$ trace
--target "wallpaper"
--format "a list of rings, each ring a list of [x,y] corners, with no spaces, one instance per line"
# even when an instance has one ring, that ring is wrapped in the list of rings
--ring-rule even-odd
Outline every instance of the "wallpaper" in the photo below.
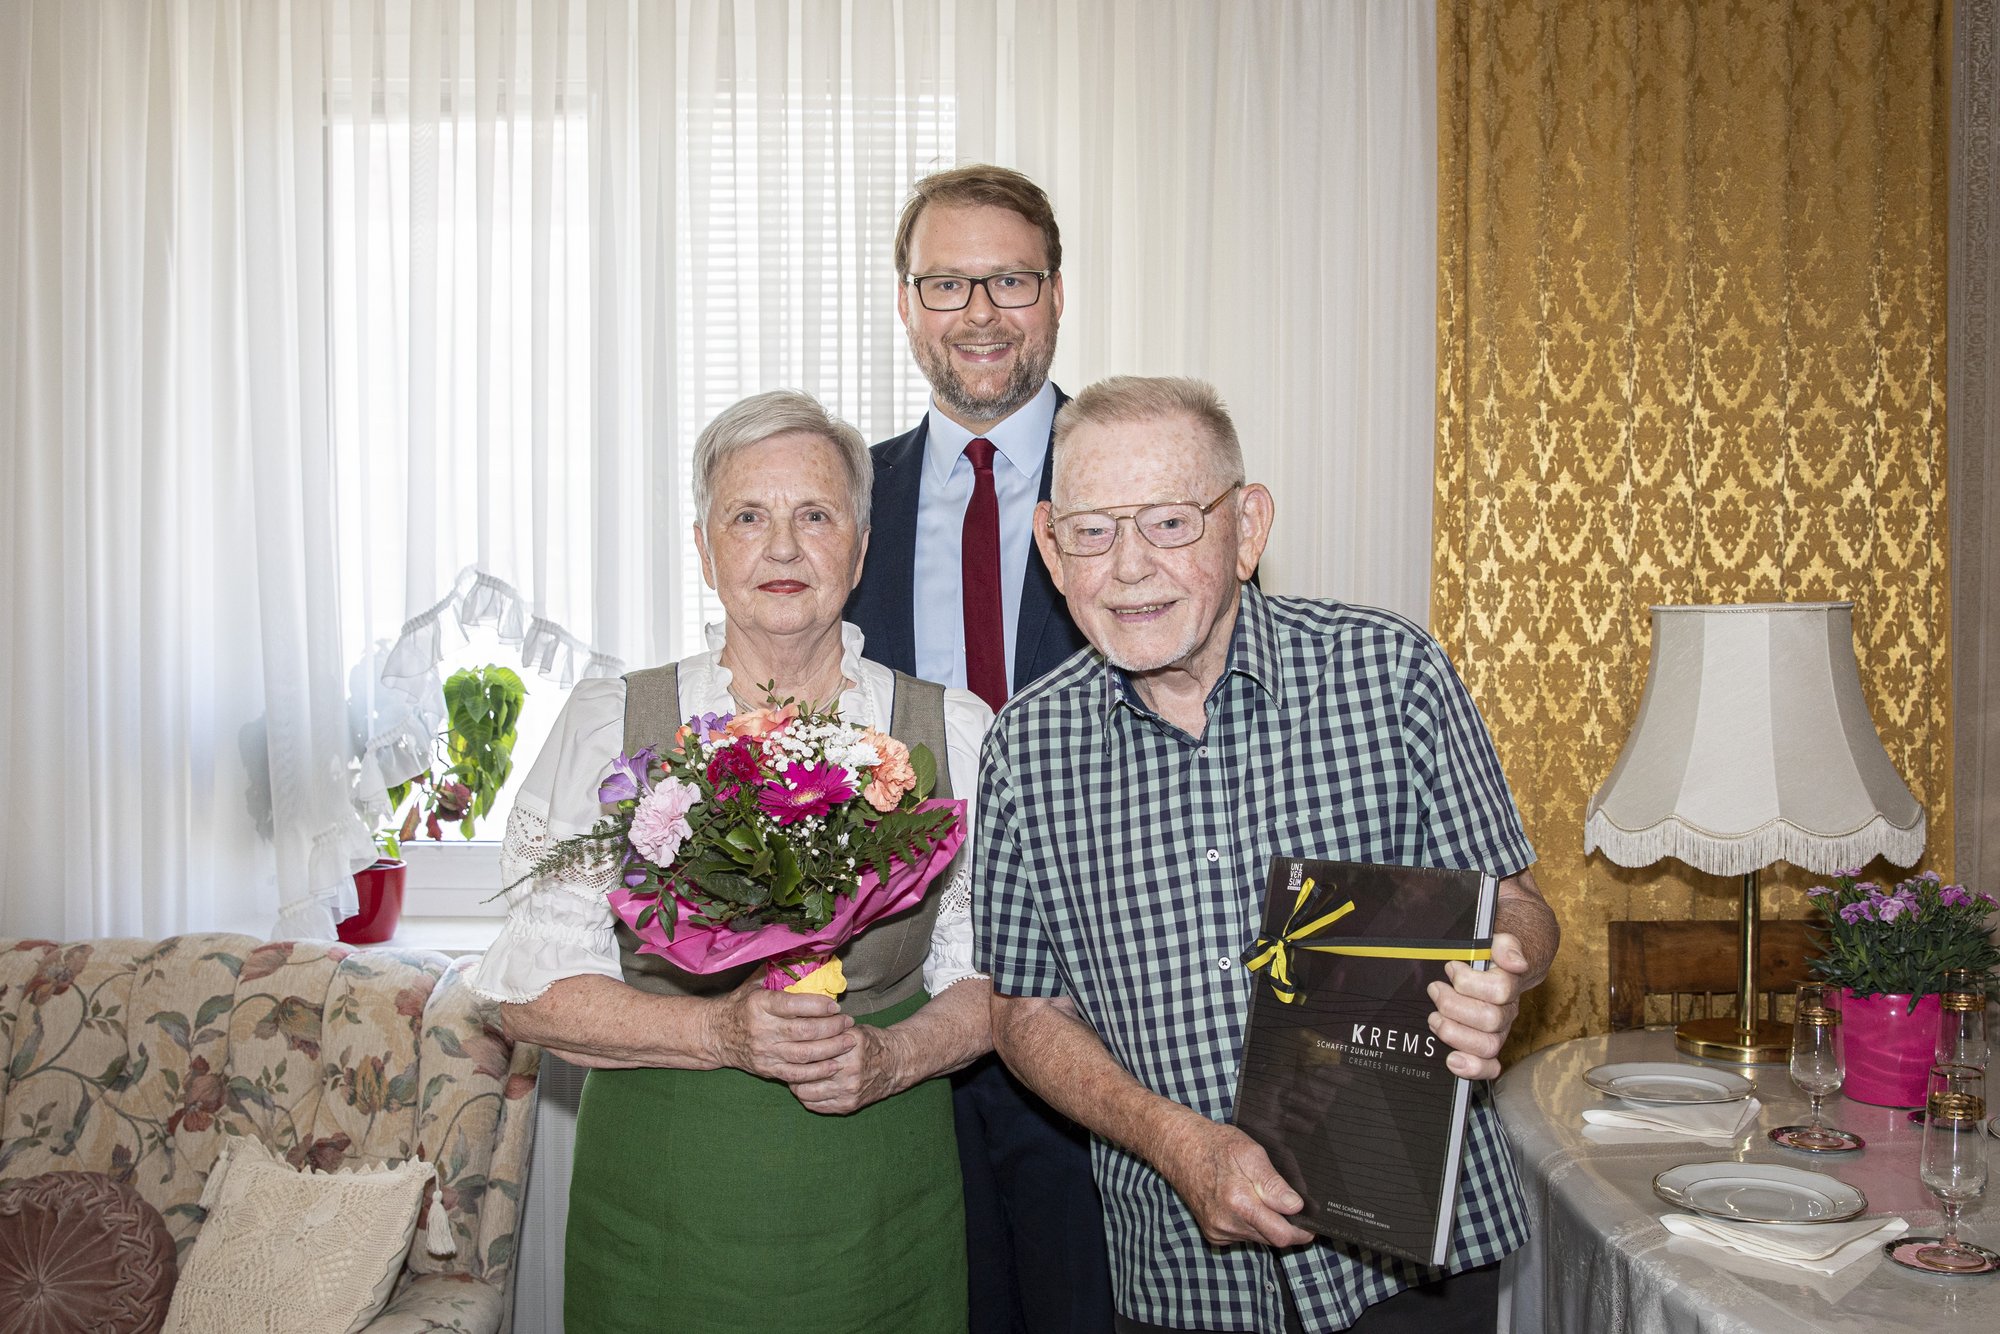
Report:
[[[1945,432],[1946,161],[1950,62],[1947,0],[1583,3],[1579,0],[1440,0],[1439,387],[1432,627],[1459,666],[1493,731],[1566,938],[1555,971],[1524,1006],[1512,1048],[1519,1052],[1606,1027],[1606,920],[1735,916],[1739,885],[1672,862],[1628,870],[1582,852],[1583,804],[1616,760],[1644,687],[1652,604],[1853,599],[1857,652],[1871,709],[1890,756],[1929,815],[1930,865],[1949,875],[1953,842]],[[1764,873],[1766,915],[1800,916],[1810,875],[1785,866]]]

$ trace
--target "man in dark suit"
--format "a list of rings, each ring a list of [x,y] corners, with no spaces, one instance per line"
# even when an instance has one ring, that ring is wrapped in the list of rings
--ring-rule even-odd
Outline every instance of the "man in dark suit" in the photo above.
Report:
[[[929,412],[913,430],[875,446],[872,535],[862,578],[846,614],[865,633],[867,657],[923,678],[976,691],[994,707],[1086,646],[1034,546],[1032,523],[1036,502],[1048,498],[1051,425],[1063,397],[1048,378],[1063,302],[1060,233],[1043,190],[1016,172],[976,164],[921,179],[901,215],[895,243],[899,315],[933,393]],[[954,1077],[954,1105],[965,1184],[972,1334],[1108,1334],[1114,1323],[1099,1199],[1090,1175],[1087,1137],[989,1057]]]

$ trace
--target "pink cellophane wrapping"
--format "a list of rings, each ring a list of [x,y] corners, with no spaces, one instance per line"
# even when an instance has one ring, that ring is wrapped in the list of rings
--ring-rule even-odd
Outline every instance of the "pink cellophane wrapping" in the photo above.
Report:
[[[636,923],[651,899],[637,899],[623,886],[606,895],[616,915],[640,937],[639,953],[661,956],[689,973],[706,974],[756,962],[830,955],[875,922],[918,903],[932,880],[947,866],[965,838],[965,801],[935,799],[921,803],[918,810],[952,810],[956,817],[941,841],[913,865],[898,859],[886,884],[871,870],[862,875],[853,894],[839,897],[833,917],[820,929],[808,934],[783,925],[769,925],[747,931],[691,922],[693,912],[686,903],[675,900],[677,918],[671,941],[656,915],[644,928]],[[768,968],[763,982],[768,989],[782,989],[818,966],[794,966],[789,975],[775,966]]]

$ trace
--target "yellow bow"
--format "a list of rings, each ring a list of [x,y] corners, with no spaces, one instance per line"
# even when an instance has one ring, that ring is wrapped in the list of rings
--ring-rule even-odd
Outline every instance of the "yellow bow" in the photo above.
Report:
[[[1284,932],[1276,938],[1261,934],[1244,955],[1244,963],[1253,973],[1269,970],[1272,989],[1282,1002],[1293,1003],[1299,998],[1291,976],[1291,955],[1294,944],[1313,935],[1355,910],[1352,900],[1313,920],[1302,924],[1298,920],[1315,886],[1315,881],[1308,876],[1301,886]]]
[[[1316,884],[1309,876],[1302,882],[1284,932],[1276,937],[1260,935],[1242,957],[1251,973],[1268,971],[1273,992],[1282,1003],[1297,1003],[1303,995],[1292,979],[1292,954],[1295,949],[1357,957],[1433,960],[1457,959],[1475,963],[1492,959],[1490,944],[1419,945],[1414,942],[1354,939],[1340,943],[1300,944],[1355,909],[1352,900],[1302,925],[1299,919]]]

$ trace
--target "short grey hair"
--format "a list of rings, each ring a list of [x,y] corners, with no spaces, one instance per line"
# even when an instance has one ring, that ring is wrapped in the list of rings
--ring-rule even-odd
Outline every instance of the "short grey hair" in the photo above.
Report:
[[[694,497],[698,521],[705,525],[715,480],[724,462],[739,450],[784,433],[808,433],[829,442],[840,457],[858,530],[869,528],[872,491],[873,465],[865,440],[854,427],[829,413],[817,399],[801,390],[774,390],[746,397],[718,414],[701,432],[695,444],[692,461]]]
[[[1060,409],[1054,425],[1052,448],[1059,460],[1066,439],[1080,426],[1186,419],[1194,424],[1211,446],[1211,461],[1221,481],[1241,483],[1245,476],[1242,449],[1233,421],[1215,387],[1205,381],[1184,377],[1144,377],[1127,375],[1107,378],[1090,385]]]

